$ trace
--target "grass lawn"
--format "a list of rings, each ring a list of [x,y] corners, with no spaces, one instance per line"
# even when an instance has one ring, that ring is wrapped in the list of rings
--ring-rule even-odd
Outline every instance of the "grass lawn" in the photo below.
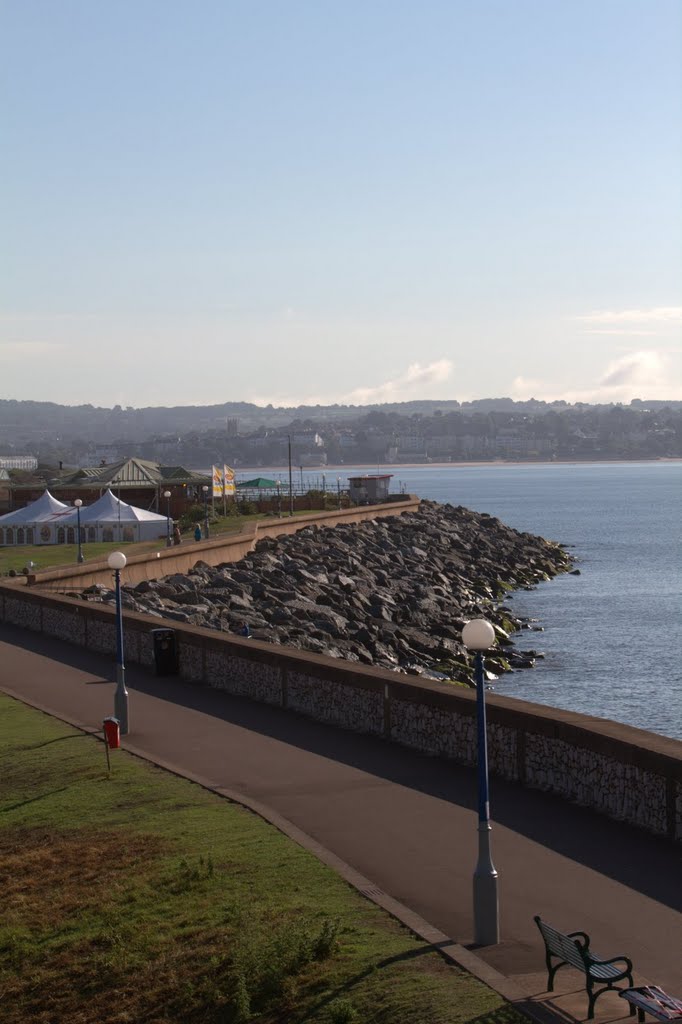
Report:
[[[53,545],[28,545],[0,547],[0,575],[7,574],[11,568],[20,573],[28,564],[29,560],[33,562],[36,570],[72,565],[77,565],[77,545],[57,544]],[[121,549],[128,555],[159,550],[165,546],[164,542],[155,540],[139,543],[101,542],[83,544],[82,548],[86,561],[102,561],[111,551]]]
[[[0,576],[6,575],[11,569],[20,574],[31,560],[38,571],[44,569],[77,564],[78,547],[74,544],[45,545],[0,546]],[[107,542],[83,543],[82,549],[86,562],[103,560],[113,550],[123,550],[127,557],[146,552],[166,549],[165,536],[155,540],[135,543]],[[214,539],[219,536],[239,532],[244,525],[260,520],[272,521],[273,517],[261,512],[247,515],[217,517],[210,522],[210,538]],[[183,533],[183,544],[194,543],[193,528]],[[297,510],[294,514],[298,516],[311,514],[309,510]],[[200,523],[203,530],[203,519]]]
[[[0,887],[3,909],[0,925],[0,984],[3,1024],[238,1024],[245,1021],[338,1024],[443,1024],[475,1021],[479,1024],[520,1024],[524,1019],[498,995],[465,972],[446,964],[436,953],[344,883],[333,872],[252,813],[120,751],[112,751],[112,777],[106,775],[104,748],[98,741],[0,694]]]

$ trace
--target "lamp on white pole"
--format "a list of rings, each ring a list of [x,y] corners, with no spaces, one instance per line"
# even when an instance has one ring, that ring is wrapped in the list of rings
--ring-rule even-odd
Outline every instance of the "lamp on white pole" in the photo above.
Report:
[[[170,548],[172,544],[171,535],[170,502],[171,494],[170,489],[163,492],[166,500],[167,536],[166,546]]]
[[[205,539],[209,539],[209,524],[208,501],[208,493],[209,489],[208,485],[203,485],[202,489],[204,500],[204,533]]]
[[[288,435],[288,463],[289,485],[289,517],[293,516],[294,512],[293,483],[292,485],[292,462],[291,439],[291,435]]]
[[[473,878],[474,932],[475,944],[482,946],[493,945],[499,943],[499,927],[498,876],[491,857],[491,832],[488,785],[487,740],[485,700],[483,653],[495,643],[495,633],[491,623],[484,619],[475,619],[466,623],[462,631],[462,641],[467,648],[475,653],[475,669],[477,704],[477,761],[478,785],[478,859]]]
[[[129,730],[128,705],[128,693],[125,683],[124,649],[123,644],[123,626],[121,600],[121,585],[120,574],[127,561],[125,554],[119,551],[113,551],[108,557],[108,565],[114,572],[115,579],[116,611],[116,688],[114,698],[114,716],[118,719],[121,735],[126,735]]]
[[[78,497],[74,502],[77,512],[77,526],[78,548],[77,560],[80,565],[84,562],[84,556],[82,550],[80,515],[80,511],[82,504],[82,500]]]

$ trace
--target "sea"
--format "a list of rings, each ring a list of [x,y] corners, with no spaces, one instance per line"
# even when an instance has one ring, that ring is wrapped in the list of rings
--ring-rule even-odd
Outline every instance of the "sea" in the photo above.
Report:
[[[492,684],[498,694],[609,719],[682,740],[682,514],[682,462],[656,461],[639,463],[438,465],[377,467],[377,472],[393,474],[391,489],[492,514],[511,527],[566,544],[581,575],[564,575],[509,597],[509,604],[517,615],[535,620],[542,632],[524,631],[516,635],[516,647],[541,651],[535,668],[505,674]],[[374,472],[373,467],[346,467],[295,471],[295,485],[336,489],[338,476],[343,487],[349,475]],[[258,469],[258,475],[283,477],[281,469]],[[240,470],[237,480],[249,478]]]

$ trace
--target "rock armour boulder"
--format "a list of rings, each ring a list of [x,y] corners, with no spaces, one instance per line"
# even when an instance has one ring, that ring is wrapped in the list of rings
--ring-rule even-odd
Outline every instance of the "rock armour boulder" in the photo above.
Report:
[[[473,660],[461,643],[461,628],[467,619],[484,616],[496,626],[499,648],[494,659],[497,671],[530,665],[538,652],[515,652],[509,634],[527,625],[502,602],[511,590],[526,588],[574,567],[563,546],[507,527],[496,518],[459,507],[423,501],[417,511],[379,520],[328,527],[309,526],[290,536],[263,539],[241,561],[212,567],[201,561],[188,573],[124,589],[126,608],[223,630],[232,630],[245,621],[259,639],[432,678],[446,678],[472,685]],[[101,599],[114,601],[111,591]]]

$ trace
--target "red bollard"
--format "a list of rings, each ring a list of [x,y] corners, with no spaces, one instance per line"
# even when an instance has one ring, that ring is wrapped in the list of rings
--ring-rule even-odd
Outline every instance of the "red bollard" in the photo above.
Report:
[[[103,720],[103,729],[106,743],[108,748],[115,749],[120,747],[120,728],[118,719],[114,717],[109,717]]]

